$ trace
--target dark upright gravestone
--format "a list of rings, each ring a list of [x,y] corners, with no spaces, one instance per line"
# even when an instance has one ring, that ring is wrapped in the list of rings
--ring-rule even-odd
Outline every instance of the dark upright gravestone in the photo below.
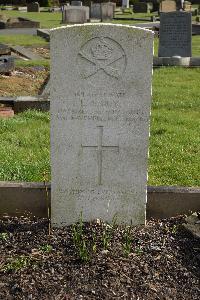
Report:
[[[0,74],[9,73],[11,73],[14,69],[14,58],[10,56],[0,56]]]
[[[40,12],[40,6],[38,2],[34,2],[30,3],[27,3],[27,12]]]
[[[82,6],[82,1],[71,1],[71,6]]]
[[[0,56],[5,55],[11,55],[11,51],[10,47],[4,44],[0,44]]]
[[[133,7],[133,11],[136,13],[146,13],[151,12],[149,11],[153,9],[153,7],[152,3],[138,2],[136,2]]]
[[[91,3],[90,10],[90,17],[96,19],[101,19],[101,4],[99,3]]]
[[[187,57],[191,57],[192,53],[191,41],[192,33],[191,13],[183,12],[171,12],[167,13],[160,13],[160,21],[159,42],[159,46],[158,57],[169,57],[176,56]]]

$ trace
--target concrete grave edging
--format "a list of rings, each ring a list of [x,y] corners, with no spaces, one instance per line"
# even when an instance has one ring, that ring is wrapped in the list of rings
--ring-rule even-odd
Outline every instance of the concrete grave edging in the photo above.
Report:
[[[17,216],[24,215],[27,213],[33,216],[40,217],[47,217],[47,202],[50,206],[51,192],[51,183],[33,182],[6,182],[0,181],[0,217],[6,214],[12,216]],[[154,218],[164,218],[173,217],[180,214],[188,214],[191,212],[200,211],[200,188],[168,186],[148,186],[147,193],[147,219]]]
[[[50,102],[47,94],[43,96],[28,96],[8,97],[0,97],[0,103],[12,106],[14,111],[14,113],[20,113],[29,109],[34,109],[46,112],[50,110]]]
[[[191,67],[196,67],[200,66],[200,57],[164,57],[158,57],[154,56],[153,61],[153,66],[174,66]]]

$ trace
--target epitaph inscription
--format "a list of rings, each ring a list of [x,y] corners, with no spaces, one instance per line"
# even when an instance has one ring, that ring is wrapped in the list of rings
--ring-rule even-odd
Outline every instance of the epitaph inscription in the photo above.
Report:
[[[183,12],[171,12],[167,13],[160,13],[160,21],[159,44],[159,51],[158,56],[163,57],[170,57],[174,56],[189,57],[191,56],[191,38],[192,32],[191,17],[191,13]]]
[[[52,174],[52,223],[58,226],[75,223],[78,219],[82,211],[83,221],[90,221],[96,218],[111,222],[116,214],[119,222],[123,222],[136,224],[145,223],[145,217],[148,149],[152,67],[153,53],[153,33],[147,30],[135,28],[130,26],[105,24],[88,24],[81,26],[77,25],[53,30],[51,34],[51,104],[51,152]]]

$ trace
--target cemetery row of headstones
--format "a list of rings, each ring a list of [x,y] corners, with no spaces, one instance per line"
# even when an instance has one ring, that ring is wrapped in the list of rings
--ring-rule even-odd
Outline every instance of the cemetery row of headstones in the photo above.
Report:
[[[185,11],[191,11],[191,2],[187,1],[181,1],[177,2],[174,0],[164,0],[160,2],[159,12],[166,12],[175,11],[181,9]],[[132,5],[134,13],[146,13],[152,11],[154,7],[154,3],[150,1],[149,2],[145,2],[141,1],[143,2],[135,2],[133,6]],[[101,18],[101,4],[106,4],[104,3],[95,3],[91,2],[91,13],[92,15],[94,10],[96,12],[93,14],[97,14],[98,18]],[[27,11],[30,12],[40,12],[40,6],[38,2],[30,2],[32,3],[27,3]],[[83,6],[81,1],[71,1],[71,7],[76,6]],[[122,8],[129,8],[129,0],[123,0],[122,3]],[[116,8],[116,3],[108,2]],[[66,6],[68,5],[69,7],[69,2]]]
[[[65,23],[77,24],[78,23],[85,23],[91,19],[100,19],[101,21],[108,20],[112,20],[114,16],[114,14],[116,7],[116,3],[110,2],[106,2],[108,3],[91,3],[91,6],[83,6],[82,4],[78,5],[71,5],[69,6],[64,5],[62,8],[62,22]],[[72,4],[74,3],[73,2],[81,2],[79,1],[72,1]]]

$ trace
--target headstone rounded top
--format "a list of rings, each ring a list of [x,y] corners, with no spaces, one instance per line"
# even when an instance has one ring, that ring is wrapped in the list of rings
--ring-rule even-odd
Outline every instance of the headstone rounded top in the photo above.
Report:
[[[140,27],[133,26],[129,25],[120,24],[102,23],[87,23],[83,24],[72,24],[64,26],[62,26],[50,29],[51,34],[52,33],[58,31],[64,30],[68,28],[72,28],[81,27],[83,30],[83,28],[88,26],[88,27],[92,26],[94,28],[98,28],[100,29],[102,27],[107,27],[119,29],[120,28],[126,28],[131,30],[132,31],[143,31],[150,34],[150,35],[154,35],[154,32],[152,30]]]

